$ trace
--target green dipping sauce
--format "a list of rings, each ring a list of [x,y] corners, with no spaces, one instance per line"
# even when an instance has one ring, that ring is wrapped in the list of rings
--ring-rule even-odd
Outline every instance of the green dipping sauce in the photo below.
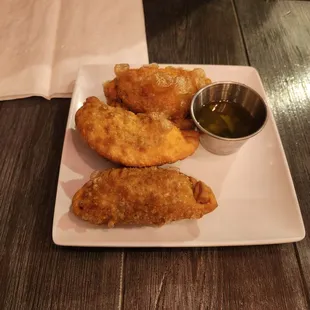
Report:
[[[211,103],[202,107],[199,113],[198,120],[199,124],[208,131],[218,136],[229,138],[238,138],[246,136],[251,134],[256,131],[257,125],[255,120],[247,110],[238,104],[234,103],[224,102],[214,102],[216,103]]]

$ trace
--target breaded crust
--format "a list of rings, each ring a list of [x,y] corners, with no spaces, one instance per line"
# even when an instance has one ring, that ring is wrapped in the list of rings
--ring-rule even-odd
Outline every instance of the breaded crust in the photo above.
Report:
[[[181,131],[162,115],[158,114],[135,114],[118,107],[112,107],[105,104],[95,97],[90,97],[76,113],[75,117],[76,127],[89,146],[102,156],[114,162],[120,163],[126,166],[142,167],[160,165],[168,163],[172,163],[192,155],[199,145],[199,133],[193,130]]]
[[[126,224],[143,225],[162,225],[174,221],[185,219],[198,219],[217,208],[217,201],[211,189],[203,183],[174,170],[152,167],[150,168],[125,168],[111,169],[100,172],[93,173],[90,180],[74,195],[72,202],[72,212],[77,216],[93,224],[107,224],[110,228],[117,224],[126,225]]]
[[[211,80],[206,77],[205,73],[202,69],[186,70],[179,68],[169,66],[165,68],[161,68],[156,64],[147,65],[137,69],[130,68],[128,64],[117,64],[114,69],[116,77],[115,79],[104,84],[104,92],[107,99],[107,104],[115,106],[121,106],[136,113],[141,113],[160,112],[170,119],[179,122],[188,116],[192,97],[198,90],[211,83]]]

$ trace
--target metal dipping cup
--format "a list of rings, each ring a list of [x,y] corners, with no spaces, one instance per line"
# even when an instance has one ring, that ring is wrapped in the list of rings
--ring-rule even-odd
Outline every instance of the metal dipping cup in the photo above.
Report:
[[[268,113],[266,104],[259,94],[248,86],[234,82],[215,82],[199,90],[192,99],[191,106],[191,116],[201,133],[200,138],[200,142],[204,148],[212,153],[220,155],[228,155],[237,152],[244,143],[251,138],[259,133],[264,127],[267,121],[267,117]],[[248,111],[255,120],[256,126],[250,134],[246,136],[238,138],[227,138],[216,135],[210,132],[201,126],[197,120],[202,107],[211,103],[217,103],[219,102],[223,102],[231,104],[236,104],[240,105]]]

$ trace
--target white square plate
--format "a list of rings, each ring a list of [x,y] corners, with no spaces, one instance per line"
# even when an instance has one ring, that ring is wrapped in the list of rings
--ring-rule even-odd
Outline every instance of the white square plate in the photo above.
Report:
[[[88,96],[96,96],[105,100],[101,83],[114,77],[113,65],[88,65],[80,69],[71,103],[64,143],[58,183],[53,226],[53,240],[57,245],[74,246],[132,247],[186,247],[248,245],[282,243],[298,241],[304,238],[305,231],[297,199],[287,163],[273,116],[269,109],[269,120],[262,132],[247,142],[236,155],[221,156],[213,155],[200,146],[194,155],[171,166],[178,166],[182,172],[206,183],[214,190],[219,206],[215,211],[198,220],[187,220],[171,223],[160,228],[148,227],[108,228],[87,223],[74,216],[70,211],[71,199],[76,191],[87,181],[93,170],[106,169],[115,165],[100,157],[83,142],[75,128],[74,114]],[[253,67],[205,65],[176,65],[190,69],[197,67],[203,68],[212,81],[230,80],[243,83],[253,88],[266,100],[266,96],[258,73]],[[137,68],[142,65],[132,65]]]

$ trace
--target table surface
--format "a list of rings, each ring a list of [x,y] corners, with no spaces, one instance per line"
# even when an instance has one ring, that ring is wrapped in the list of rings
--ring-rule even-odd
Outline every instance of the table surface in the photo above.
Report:
[[[295,244],[245,247],[181,249],[127,249],[65,248],[54,245],[51,236],[56,187],[65,128],[70,102],[64,98],[50,101],[35,97],[26,99],[0,102],[0,309],[212,309],[290,309],[310,309],[310,240],[308,234],[303,241]],[[310,1],[240,0],[169,0],[145,0],[144,4],[145,18],[150,62],[212,64],[251,65],[257,68],[262,78],[280,133],[293,178],[307,233],[310,228],[310,116]]]

